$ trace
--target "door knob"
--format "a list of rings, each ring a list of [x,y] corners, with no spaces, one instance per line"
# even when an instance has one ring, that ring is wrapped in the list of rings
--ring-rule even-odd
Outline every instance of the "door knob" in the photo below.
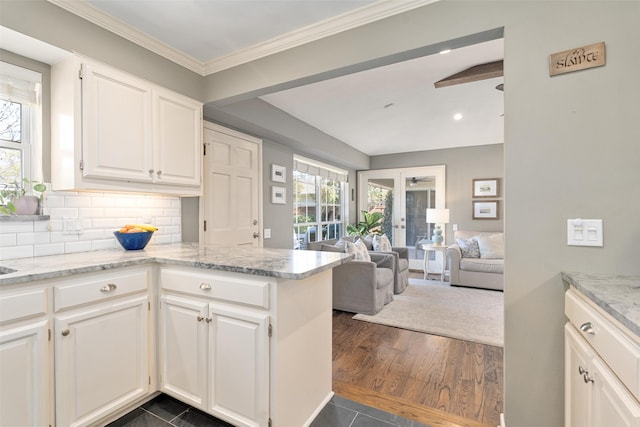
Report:
[[[65,337],[69,335],[70,334],[70,330],[68,329],[66,329],[61,332],[62,336],[66,336]]]

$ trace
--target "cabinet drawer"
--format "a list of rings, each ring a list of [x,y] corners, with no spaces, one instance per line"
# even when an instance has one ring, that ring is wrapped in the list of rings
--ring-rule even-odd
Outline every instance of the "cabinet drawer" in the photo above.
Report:
[[[608,365],[635,397],[640,399],[640,347],[624,334],[622,329],[595,308],[584,301],[574,292],[570,290],[565,295],[565,313],[571,323]]]
[[[0,295],[0,323],[19,320],[31,317],[33,317],[47,314],[47,289],[43,288],[4,294]]]
[[[161,269],[161,285],[163,289],[209,298],[250,305],[266,309],[269,309],[269,280],[259,277],[246,278],[230,274],[180,270],[174,269]]]
[[[54,286],[54,307],[56,312],[61,310],[67,308],[88,303],[97,302],[112,298],[137,292],[146,291],[149,283],[149,269],[141,269],[141,270],[117,272],[90,276],[82,279],[75,279],[71,282],[67,282],[60,284]]]

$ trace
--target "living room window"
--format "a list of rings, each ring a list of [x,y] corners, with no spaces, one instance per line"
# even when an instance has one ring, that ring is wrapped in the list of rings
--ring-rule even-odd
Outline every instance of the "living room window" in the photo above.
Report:
[[[348,210],[346,198],[347,190],[347,172],[315,161],[296,156],[294,160],[293,181],[293,209],[294,249],[306,249],[308,242],[337,238],[342,237],[347,221],[346,214]]]
[[[33,151],[38,145],[40,130],[41,104],[41,74],[27,69],[0,61],[0,188],[12,187],[24,178],[32,179],[40,179],[39,173],[34,172],[40,170],[38,159],[41,158]]]

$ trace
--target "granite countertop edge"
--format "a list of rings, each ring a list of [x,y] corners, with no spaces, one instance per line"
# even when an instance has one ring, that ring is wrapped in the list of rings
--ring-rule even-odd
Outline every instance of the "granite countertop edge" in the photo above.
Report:
[[[576,272],[562,272],[562,279],[567,283],[572,286],[640,338],[640,276],[632,276],[586,273]]]
[[[0,286],[18,284],[41,280],[60,278],[80,274],[146,264],[174,265],[284,279],[301,280],[342,264],[352,259],[352,255],[338,253],[274,249],[229,248],[184,243],[156,245],[140,251],[124,251],[120,249],[112,249],[76,254],[69,254],[7,260],[0,261],[1,268],[5,271],[17,270],[0,275]]]

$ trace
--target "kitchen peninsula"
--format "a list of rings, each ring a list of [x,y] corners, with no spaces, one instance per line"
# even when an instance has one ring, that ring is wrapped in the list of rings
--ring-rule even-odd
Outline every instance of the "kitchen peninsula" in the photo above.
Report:
[[[237,426],[307,426],[331,397],[332,268],[351,259],[348,255],[324,252],[219,247],[188,244],[148,246],[144,251],[111,250],[2,261],[0,280],[0,356],[3,387],[1,425],[29,425],[86,426],[107,423],[161,391]]]

